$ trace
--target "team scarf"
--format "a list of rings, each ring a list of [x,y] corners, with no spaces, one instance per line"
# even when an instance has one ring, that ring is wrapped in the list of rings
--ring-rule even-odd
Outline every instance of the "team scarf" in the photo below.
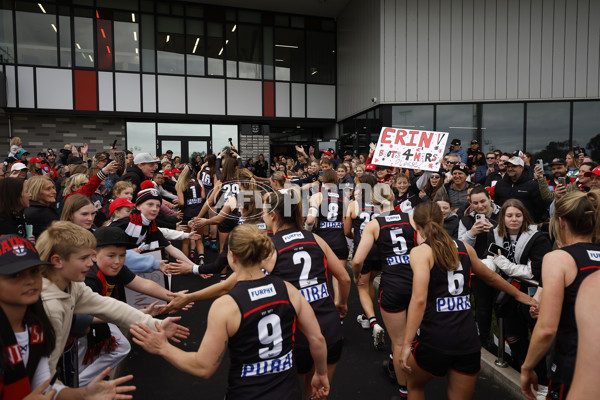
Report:
[[[147,250],[152,250],[158,248],[159,246],[160,231],[158,229],[155,221],[152,221],[143,216],[139,210],[135,209],[130,214],[129,219],[129,223],[125,231],[126,234],[135,240],[136,245],[139,246],[143,243],[147,245]]]
[[[0,308],[0,336],[3,346],[2,350],[5,354],[9,363],[5,369],[0,369],[0,392],[4,399],[18,400],[22,399],[31,393],[31,386],[30,382],[42,356],[42,349],[44,340],[44,336],[41,328],[37,325],[32,325],[28,327],[29,333],[29,354],[27,367],[25,367],[23,356],[19,345],[9,322],[2,308]]]

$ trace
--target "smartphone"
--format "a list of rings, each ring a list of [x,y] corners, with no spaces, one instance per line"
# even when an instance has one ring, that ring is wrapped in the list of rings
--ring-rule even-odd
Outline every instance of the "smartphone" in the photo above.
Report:
[[[567,184],[566,183],[566,178],[564,177],[558,177],[557,180],[558,184],[563,185]]]
[[[125,171],[126,167],[126,161],[125,152],[123,151],[115,151],[114,156],[115,160],[119,165],[119,170],[121,171]]]
[[[540,167],[542,170],[542,172],[544,168],[544,164],[543,159],[539,159],[536,161],[536,165]]]
[[[506,257],[508,256],[508,250],[494,243],[491,243],[488,248],[488,253],[495,256],[496,254],[497,256],[500,251],[500,254]]]
[[[116,149],[117,139],[115,139],[112,145],[112,149]]]
[[[484,221],[485,221],[486,218],[484,214],[476,214],[475,216],[475,220],[476,222],[481,220]]]

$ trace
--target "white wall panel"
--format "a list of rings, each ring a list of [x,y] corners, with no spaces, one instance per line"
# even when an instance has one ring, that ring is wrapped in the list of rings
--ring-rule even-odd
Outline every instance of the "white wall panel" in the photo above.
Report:
[[[555,97],[559,97],[563,96],[564,90],[564,67],[565,45],[565,8],[566,4],[565,0],[554,0],[554,17],[553,24],[554,36],[552,66],[552,89],[551,96]]]
[[[262,83],[259,81],[229,80],[227,82],[227,115],[234,115],[257,116],[262,116],[262,106],[263,102],[262,97]]]
[[[276,82],[275,87],[275,117],[290,117],[290,83],[284,82]]]
[[[5,65],[6,84],[7,96],[7,107],[17,107],[16,94],[16,84],[15,71],[15,67],[11,65]]]
[[[588,88],[587,97],[595,97],[599,96],[599,83],[600,57],[600,1],[592,1],[590,5],[589,32],[588,41]]]
[[[335,118],[335,86],[331,85],[307,85],[307,113],[306,118]]]
[[[495,47],[496,39],[496,0],[485,0],[485,13],[483,16],[485,25],[484,38],[484,61],[485,65],[484,78],[484,98],[495,98],[495,92],[496,56],[496,51]]]
[[[532,98],[541,98],[541,73],[542,25],[542,12],[543,0],[531,0],[532,8],[530,23],[531,36],[530,39],[530,80],[529,85],[530,91],[529,96]]]
[[[440,80],[439,100],[450,100],[451,84],[451,68],[452,68],[450,60],[451,38],[451,2],[446,0],[441,0],[440,5],[440,33],[439,37],[440,45],[439,70]]]
[[[428,2],[418,2],[417,23],[417,32],[418,36],[417,41],[417,101],[423,101],[428,99],[428,85],[429,87],[428,79],[429,51],[428,47],[429,41],[429,28],[428,30],[429,11]]]
[[[507,55],[508,25],[508,0],[497,0],[496,7],[496,54],[495,93],[495,99],[506,99],[507,81]]]
[[[476,0],[473,5],[474,14],[473,19],[473,89],[472,96],[474,100],[484,99],[485,61],[484,53],[485,47],[485,22],[483,16],[485,12],[485,3],[480,0]]]
[[[529,87],[530,73],[529,69],[530,57],[530,17],[531,7],[530,0],[520,0],[519,33],[519,60],[518,75],[517,79],[518,83],[518,98],[529,98]]]
[[[518,79],[519,71],[518,72],[519,61],[519,0],[508,0],[507,25],[507,58],[506,62],[507,66],[506,97],[509,99],[513,99],[518,97]]]
[[[462,95],[462,50],[463,46],[462,29],[462,0],[453,0],[449,3],[451,4],[451,17],[450,56],[450,100],[460,100]]]
[[[113,72],[105,72],[99,71],[98,74],[99,105],[99,111],[114,111],[114,100],[113,77]]]
[[[429,5],[429,21],[428,25],[429,29],[428,36],[428,59],[429,63],[425,68],[428,74],[428,100],[439,100],[440,70],[440,44],[438,39],[440,34],[439,24],[440,18],[440,0],[430,0]]]
[[[37,68],[36,73],[37,108],[46,109],[54,109],[73,110],[73,84],[72,71],[67,69]]]
[[[417,101],[418,65],[418,0],[407,0],[406,9],[406,51],[405,55],[397,53],[400,58],[405,57],[406,61],[406,101]]]
[[[147,74],[142,74],[142,104],[143,112],[147,112],[156,113],[156,80],[155,75]]]
[[[473,49],[474,45],[473,32],[474,27],[473,14],[473,0],[463,0],[462,9],[462,52],[461,71],[462,69],[461,80],[462,84],[461,97],[473,97]]]
[[[575,94],[576,97],[585,97],[587,94],[587,70],[588,64],[587,60],[588,54],[588,32],[589,12],[590,0],[579,0],[577,5],[578,15],[577,20],[576,69]],[[599,0],[591,0],[596,2]]]
[[[396,81],[398,77],[406,75],[403,67],[404,74],[402,71],[396,72],[394,68],[401,68],[396,58],[396,50],[400,47],[400,43],[395,39],[396,21],[396,2],[386,2],[382,7],[381,14],[382,25],[381,30],[383,35],[381,39],[382,57],[381,68],[383,75],[381,90],[381,101],[393,101],[397,98],[396,93]],[[338,41],[340,40],[338,35]]]
[[[116,101],[116,111],[141,112],[140,74],[121,73],[115,73]]]
[[[576,0],[574,1],[570,0],[565,12],[565,47],[564,70],[564,97],[575,97],[575,73],[576,51],[575,43],[577,42],[577,13]]]
[[[188,114],[194,114],[217,115],[225,115],[225,79],[196,78],[188,77]]]
[[[182,114],[186,112],[185,103],[185,78],[178,76],[172,76],[158,75],[158,109],[160,113],[177,113]]]
[[[291,108],[292,117],[306,118],[306,85],[302,84],[297,84],[293,83],[291,86],[292,93],[291,97],[292,101]]]
[[[552,87],[553,83],[552,79],[553,73],[553,45],[554,39],[553,35],[554,11],[554,0],[547,0],[542,2],[542,12],[541,59],[540,90],[540,98],[551,98],[552,94]]]
[[[34,82],[33,67],[18,67],[18,103],[19,107],[24,108],[35,108]]]

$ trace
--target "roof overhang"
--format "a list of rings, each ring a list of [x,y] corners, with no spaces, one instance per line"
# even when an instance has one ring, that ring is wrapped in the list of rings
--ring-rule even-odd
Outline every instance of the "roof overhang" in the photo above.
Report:
[[[334,18],[338,17],[350,0],[250,0],[185,0],[188,2],[217,5],[226,7],[243,8],[294,14]]]

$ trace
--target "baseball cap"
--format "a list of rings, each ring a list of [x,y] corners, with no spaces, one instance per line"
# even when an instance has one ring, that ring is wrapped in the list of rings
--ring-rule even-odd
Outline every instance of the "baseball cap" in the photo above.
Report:
[[[451,141],[451,145],[461,145],[461,141],[458,139],[454,139]]]
[[[30,163],[42,163],[44,160],[38,157],[34,157],[29,160]]]
[[[555,158],[547,165],[551,166],[556,165],[566,165],[565,160],[560,158]]]
[[[19,158],[23,155],[26,154],[30,154],[29,152],[24,149],[20,150],[16,155],[18,159]]]
[[[16,235],[2,235],[0,238],[0,275],[8,275],[16,273],[38,265],[52,265],[52,263],[41,261],[33,245],[28,240]]]
[[[374,171],[376,168],[375,164],[369,163],[367,165],[366,163],[365,170],[368,171]]]
[[[466,175],[470,174],[466,165],[462,163],[458,163],[453,166],[452,171],[453,172],[457,170],[462,172]]]
[[[118,208],[125,207],[135,207],[135,204],[130,201],[126,198],[118,198],[114,200],[110,203],[109,210],[109,214],[112,215]]]
[[[515,150],[512,154],[513,156],[518,157],[522,157],[524,153],[520,150]]]
[[[97,242],[97,247],[101,247],[106,246],[113,245],[121,247],[125,247],[129,249],[137,246],[131,242],[131,238],[126,234],[124,230],[116,227],[106,226],[108,227],[102,227],[93,232]]]
[[[177,173],[181,173],[182,171],[176,168],[175,168],[171,170],[172,175],[173,174]]]
[[[600,166],[596,166],[592,171],[585,172],[584,175],[586,177],[590,177],[588,176],[595,175],[600,176]]]
[[[68,157],[67,161],[67,165],[73,164],[78,165],[83,164],[83,159],[80,157],[74,156],[70,156],[72,157]]]
[[[353,154],[354,153],[350,150],[346,150],[344,153],[344,156],[352,156]]]
[[[331,151],[327,150],[323,151],[322,153],[327,155],[332,158],[333,158],[333,155]]]
[[[146,163],[157,163],[161,161],[155,159],[150,153],[138,153],[134,158],[134,165],[136,165]]]
[[[513,156],[506,162],[513,165],[518,166],[524,167],[524,162],[520,157],[514,156]]]
[[[20,162],[17,162],[13,164],[11,168],[11,172],[14,171],[19,171],[27,168],[26,165]]]
[[[479,140],[474,139],[472,141],[471,139],[471,144],[479,144],[478,141]]]

